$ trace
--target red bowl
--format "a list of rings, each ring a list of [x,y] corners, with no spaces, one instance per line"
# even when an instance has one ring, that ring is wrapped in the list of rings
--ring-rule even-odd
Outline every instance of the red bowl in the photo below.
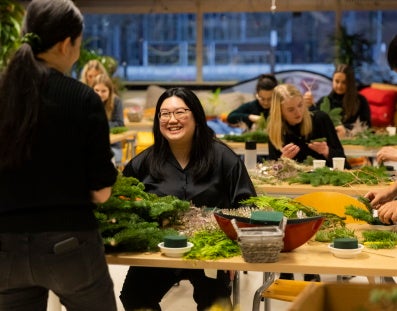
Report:
[[[285,229],[284,240],[284,246],[281,252],[289,252],[307,242],[320,228],[324,220],[324,216],[312,216],[314,217],[300,218],[288,219]],[[238,228],[255,227],[265,226],[257,223],[252,223],[250,218],[243,217],[224,214],[220,212],[214,212],[214,216],[217,222],[220,227],[230,239],[235,240],[237,239],[237,234],[230,220],[235,218]]]

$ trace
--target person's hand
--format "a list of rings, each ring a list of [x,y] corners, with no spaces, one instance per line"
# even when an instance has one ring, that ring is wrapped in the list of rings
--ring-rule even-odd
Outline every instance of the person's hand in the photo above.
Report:
[[[337,135],[339,138],[340,139],[345,137],[347,131],[345,127],[343,125],[339,125],[335,127],[335,129],[337,133]]]
[[[286,145],[281,149],[281,153],[282,153],[281,157],[284,157],[292,159],[297,155],[300,150],[300,148],[296,145],[292,143],[290,143]]]
[[[329,152],[329,148],[327,144],[327,142],[311,142],[313,143],[309,143],[308,146],[309,148],[322,155],[326,158],[328,158]]]
[[[379,219],[382,223],[389,224],[393,224],[397,223],[397,201],[391,201],[384,204],[378,208],[378,215]]]
[[[261,118],[260,115],[258,115],[250,114],[248,118],[250,121],[255,123]]]
[[[304,103],[307,107],[311,107],[314,103],[314,98],[311,92],[312,91],[308,91],[304,93],[303,97],[303,101]]]
[[[386,161],[397,161],[397,148],[392,147],[390,146],[386,146],[388,147],[383,147],[377,152],[376,156],[376,160],[378,163],[382,163]]]
[[[370,191],[363,196],[368,199],[370,201],[371,205],[374,209],[377,209],[382,205],[388,202],[393,200],[396,196],[397,190],[397,184],[395,183],[383,189],[375,191]]]

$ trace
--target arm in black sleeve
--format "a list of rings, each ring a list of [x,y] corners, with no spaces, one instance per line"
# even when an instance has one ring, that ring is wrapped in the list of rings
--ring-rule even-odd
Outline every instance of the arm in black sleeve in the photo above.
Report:
[[[360,105],[359,112],[360,122],[364,122],[370,129],[371,126],[371,114],[369,106],[369,104],[366,98],[360,94],[359,95]]]
[[[232,169],[230,174],[227,179],[231,181],[229,189],[230,192],[229,195],[231,202],[232,208],[236,208],[241,206],[241,201],[257,195],[255,189],[248,173],[243,162],[240,160]]]
[[[329,116],[323,112],[319,111],[315,113],[313,120],[313,139],[318,138],[325,137],[326,139],[329,150],[328,158],[326,158],[327,166],[332,167],[332,157],[344,157],[346,158],[343,147],[337,135],[334,125],[331,120]]]
[[[87,137],[86,152],[89,160],[87,163],[87,170],[89,178],[90,190],[98,190],[113,185],[117,177],[118,173],[111,160],[113,155],[110,146],[110,142],[109,129],[104,107],[99,97],[92,91],[90,96],[87,97],[86,101],[87,109],[89,109],[87,124],[88,133]]]
[[[269,155],[269,159],[272,160],[278,160],[281,156],[281,151],[277,149],[276,148],[269,140],[268,143]]]
[[[254,105],[255,101],[253,102],[249,102],[242,105],[228,114],[227,118],[227,122],[231,124],[237,124],[240,122],[244,122],[249,128],[252,126],[253,122],[249,120],[249,115],[252,114],[259,114],[254,110],[256,110]]]
[[[115,97],[114,104],[113,112],[112,113],[112,117],[110,121],[109,122],[109,126],[110,128],[119,127],[123,127],[124,125],[123,107],[121,99],[119,97]]]

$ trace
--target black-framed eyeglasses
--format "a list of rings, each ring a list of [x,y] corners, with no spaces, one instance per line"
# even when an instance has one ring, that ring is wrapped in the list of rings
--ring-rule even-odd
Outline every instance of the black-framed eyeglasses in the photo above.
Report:
[[[189,111],[191,110],[187,108],[179,108],[172,112],[168,111],[160,111],[158,115],[160,121],[162,122],[166,122],[170,120],[171,119],[171,115],[173,115],[176,120],[186,119],[188,112]]]

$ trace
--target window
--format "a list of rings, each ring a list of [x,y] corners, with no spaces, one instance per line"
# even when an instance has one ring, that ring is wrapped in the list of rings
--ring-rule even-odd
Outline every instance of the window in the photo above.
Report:
[[[249,79],[265,72],[298,69],[310,70],[330,76],[333,70],[334,53],[331,38],[335,30],[335,12],[318,12],[239,13],[207,13],[203,15],[203,30],[202,49],[197,49],[197,16],[193,14],[85,14],[85,28],[84,32],[85,46],[96,51],[100,54],[111,56],[118,60],[119,66],[117,76],[126,81],[185,81],[189,82],[224,81],[237,81]],[[385,52],[387,44],[395,34],[397,27],[397,11],[350,11],[343,14],[342,21],[349,33],[362,33],[372,44],[371,51],[374,63],[365,65],[360,75],[363,81],[392,80],[392,74],[385,61]],[[197,67],[197,63],[202,64],[202,77],[200,77]]]

